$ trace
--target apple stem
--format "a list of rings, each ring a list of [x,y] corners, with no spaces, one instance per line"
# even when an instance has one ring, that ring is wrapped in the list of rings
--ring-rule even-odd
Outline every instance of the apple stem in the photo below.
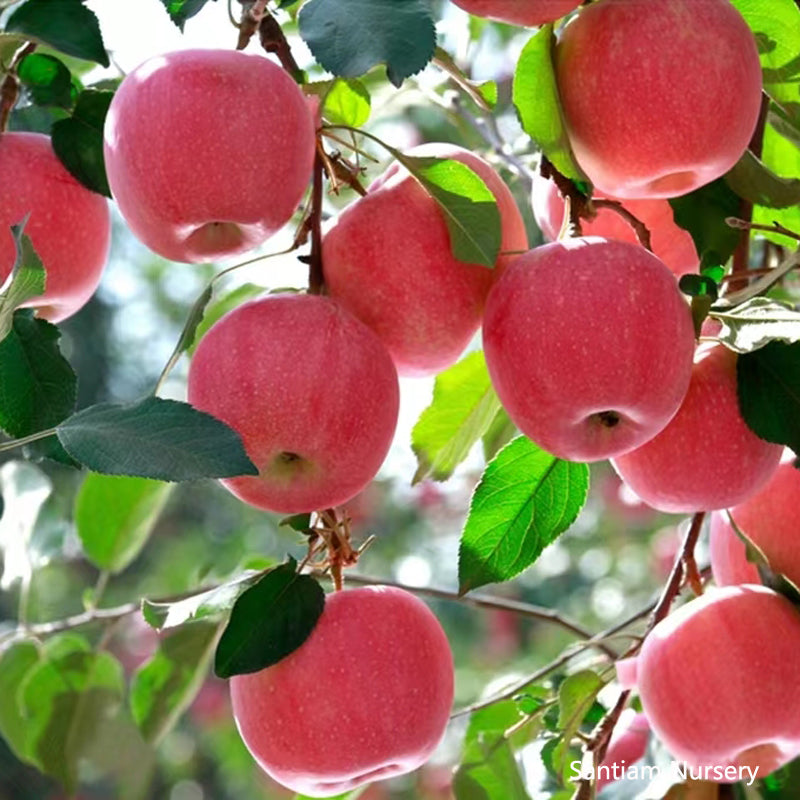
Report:
[[[26,42],[15,54],[8,68],[6,76],[0,87],[0,133],[5,132],[13,108],[17,101],[19,94],[19,79],[17,75],[17,69],[23,58],[34,52],[37,46],[35,42]]]
[[[607,208],[613,211],[623,218],[633,230],[637,236],[639,243],[649,251],[652,252],[651,234],[647,226],[627,209],[623,205],[620,201],[601,198],[592,198],[591,203],[597,208]]]
[[[321,231],[323,188],[324,161],[320,154],[321,142],[318,137],[313,170],[313,181],[311,207],[308,223],[310,227],[311,239],[311,250],[308,260],[309,271],[308,284],[308,293],[319,295],[325,293],[325,287],[322,256],[322,235]]]

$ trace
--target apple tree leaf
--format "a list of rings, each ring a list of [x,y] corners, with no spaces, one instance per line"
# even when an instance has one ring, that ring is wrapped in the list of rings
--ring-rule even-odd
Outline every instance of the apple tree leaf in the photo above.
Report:
[[[101,403],[79,411],[57,426],[57,435],[64,448],[75,460],[96,472],[111,475],[131,475],[165,481],[182,481],[258,474],[258,470],[249,459],[239,436],[233,429],[211,415],[198,410],[186,403],[154,397],[149,397],[133,405]]]
[[[77,391],[77,379],[71,367],[59,350],[60,331],[55,325],[34,317],[29,309],[15,312],[11,331],[0,343],[0,427],[12,437],[21,437],[53,427],[74,411]]]
[[[53,105],[68,109],[72,107],[74,101],[72,76],[67,66],[59,59],[51,55],[36,53],[32,53],[21,60],[17,70],[20,81],[30,95],[31,99],[38,105]]]
[[[607,683],[592,670],[582,670],[568,676],[559,686],[558,701],[559,712],[558,727],[563,733],[563,741],[570,742],[580,728],[585,718],[592,708],[599,692]],[[570,752],[566,747],[555,754],[553,766],[558,774],[562,775],[567,771],[568,763],[565,759]]]
[[[320,584],[310,576],[297,574],[297,562],[291,557],[287,562],[272,570],[241,595],[236,602],[217,648],[214,669],[218,677],[227,678],[237,674],[256,672],[278,662],[302,645],[313,630],[324,608],[325,596]]]
[[[563,175],[575,181],[585,181],[586,177],[575,160],[563,121],[559,95],[553,65],[553,49],[555,42],[552,23],[541,27],[526,44],[518,59],[513,81],[512,99],[523,128],[547,158]]]
[[[740,355],[737,359],[737,390],[740,411],[747,424],[758,436],[767,441],[788,446],[796,453],[800,453],[800,343],[771,342],[765,346],[753,352]]]
[[[488,465],[473,495],[459,548],[459,593],[463,594],[484,584],[509,580],[534,563],[546,546],[550,544],[575,521],[586,500],[589,481],[588,465],[566,461],[546,453],[525,437],[518,437],[503,449]]]
[[[362,82],[354,78],[348,79],[337,78],[331,85],[324,98],[323,105],[323,115],[334,124],[340,124],[358,128],[366,123],[369,118],[371,110],[371,99],[368,91]]]
[[[146,543],[173,487],[169,484],[140,477],[106,475],[90,472],[85,477],[76,497],[74,511],[74,522],[85,554],[98,568],[113,573],[120,573],[134,560]]]
[[[85,6],[83,0],[60,0],[56,2],[49,0],[28,0],[12,12],[5,24],[6,33],[17,33],[41,43],[47,44],[64,54],[98,63],[108,68],[110,64],[104,45],[98,21],[95,13]]]
[[[773,172],[748,149],[725,177],[726,182],[738,195],[757,205],[773,208],[786,208],[800,203],[800,178],[781,178]]]
[[[479,350],[469,355],[436,377],[432,402],[422,413],[412,431],[412,448],[418,460],[418,467],[412,481],[416,483],[428,477],[438,480],[446,480],[466,457],[474,444],[484,435],[500,409],[500,404],[491,384],[483,353]]]
[[[519,432],[516,426],[511,420],[506,411],[501,407],[485,432],[482,437],[483,451],[485,461],[491,461],[500,451],[504,447],[516,437]]]
[[[771,341],[778,340],[790,343],[800,341],[800,313],[789,304],[765,297],[755,297],[733,308],[717,311],[712,308],[710,316],[722,323],[722,328],[717,336],[723,344],[738,353],[748,353],[763,347]]]
[[[16,253],[11,275],[11,281],[0,297],[0,342],[4,339],[12,329],[14,313],[19,306],[44,292],[46,284],[46,271],[30,239],[23,231],[29,216],[18,224],[10,226]]]
[[[722,177],[692,192],[669,200],[676,224],[688,231],[692,237],[697,251],[701,258],[700,265],[701,269],[725,264],[733,252],[739,240],[739,231],[727,225],[725,218],[738,215],[741,201],[739,197],[727,184]]]
[[[197,14],[206,4],[209,0],[160,0],[167,11],[172,22],[183,32],[186,21]]]
[[[408,77],[422,70],[434,55],[436,44],[435,26],[431,8],[427,0],[309,0],[301,7],[298,17],[300,34],[319,64],[327,71],[338,77],[351,78],[361,76],[379,63],[385,63],[389,80],[397,87]]]
[[[10,646],[0,654],[0,733],[13,752],[23,760],[27,760],[27,723],[22,714],[18,697],[20,688],[28,672],[39,660],[39,652],[35,644],[29,641],[23,641]]]
[[[114,92],[86,89],[79,95],[72,115],[68,118],[56,121],[52,127],[52,146],[57,156],[71,174],[80,182],[93,191],[111,198],[111,193],[106,174],[103,150],[103,125]]]
[[[213,297],[209,289],[205,290],[194,304],[190,316],[185,325],[180,341],[176,347],[176,351],[193,353],[199,342],[208,330],[225,314],[247,301],[264,294],[264,288],[250,283],[246,283],[237,287],[228,293],[220,297]]]
[[[205,680],[217,640],[219,625],[207,623],[198,623],[181,627],[171,634],[163,638],[153,656],[133,674],[130,690],[130,704],[132,715],[145,740],[157,745],[173,727],[183,712],[188,708]]]
[[[169,602],[161,602],[144,599],[142,603],[142,613],[145,620],[150,626],[158,630],[170,629],[191,622],[227,614],[229,614],[239,596],[248,588],[252,586],[260,580],[262,573],[253,571],[242,575],[224,584],[177,601]]]

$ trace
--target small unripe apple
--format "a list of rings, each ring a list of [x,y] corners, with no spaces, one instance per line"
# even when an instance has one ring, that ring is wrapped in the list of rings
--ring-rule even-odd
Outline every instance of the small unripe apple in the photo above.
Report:
[[[666,199],[626,200],[622,205],[647,228],[650,234],[652,250],[677,276],[698,271],[699,259],[691,234],[675,223],[671,206]],[[554,182],[537,174],[534,179],[532,193],[532,209],[537,223],[548,240],[555,241],[560,233],[565,212],[565,202]],[[603,237],[639,244],[639,240],[632,226],[617,212],[608,208],[598,207],[595,218],[581,220],[582,235]],[[594,197],[605,198],[602,193],[595,192]]]
[[[784,575],[796,585],[800,585],[800,471],[789,461],[781,464],[767,483],[743,502],[730,510],[735,524],[765,555],[773,571]],[[762,582],[756,566],[747,560],[745,544],[739,539],[730,524],[726,512],[711,515],[710,536],[710,559],[715,582],[720,585]]]
[[[761,107],[762,75],[755,37],[741,15],[728,0],[599,0],[585,7],[564,29],[555,52],[556,75],[568,136],[579,164],[597,189],[617,198],[674,197],[691,191],[726,173],[742,156],[754,131]]]
[[[781,458],[782,447],[762,440],[749,428],[740,413],[737,399],[736,354],[721,345],[703,345],[698,347],[689,388],[677,414],[657,436],[631,452],[618,456],[611,462],[627,486],[647,504],[661,511],[676,513],[691,513],[731,507],[742,502],[767,482],[775,471]]]
[[[234,716],[240,733],[251,754],[271,777],[294,791],[316,797],[332,796],[372,781],[407,773],[423,765],[440,741],[448,721],[453,697],[453,661],[447,638],[435,616],[424,603],[406,591],[390,587],[366,587],[329,594],[317,625],[303,645],[277,664],[255,673],[235,676],[230,682]]]
[[[800,613],[786,598],[761,586],[744,585],[710,590],[670,614],[650,632],[637,658],[618,663],[618,674],[624,685],[636,684],[643,708],[653,730],[675,759],[684,760],[692,767],[757,767],[759,779],[800,755],[800,659]],[[712,772],[707,779],[722,781],[726,776]]]
[[[631,450],[655,436],[675,414],[688,388],[695,339],[690,312],[671,271],[654,255],[638,245],[594,237],[583,237],[549,244],[533,249],[510,264],[492,289],[487,302],[483,328],[484,349],[491,380],[505,409],[522,432],[551,454],[570,460],[595,461]]]
[[[66,170],[54,153],[49,137],[36,133],[4,132],[0,138],[0,200],[0,287],[9,276],[16,258],[15,244],[9,226],[20,223],[30,213],[25,229],[46,270],[45,293],[23,304],[37,309],[37,315],[56,323],[72,315],[84,305],[96,290],[108,257],[110,241],[110,218],[108,204],[104,197],[85,188]]]
[[[498,201],[502,227],[501,254],[495,269],[459,261],[452,254],[448,229],[439,205],[407,170],[394,163],[369,187],[368,192],[341,212],[323,238],[323,260],[325,279],[329,293],[378,334],[390,352],[401,375],[418,376],[436,373],[455,363],[479,327],[486,298],[498,269],[528,247],[525,226],[511,192],[493,168],[479,156],[454,145],[434,143],[410,149],[406,155],[455,159],[478,173]]]
[[[357,494],[377,473],[391,444],[398,418],[399,394],[397,375],[389,354],[373,332],[328,297],[283,293],[247,303],[228,313],[209,330],[197,346],[188,374],[188,400],[192,405],[221,419],[239,433],[249,456],[259,470],[259,476],[242,476],[221,481],[237,497],[260,508],[285,513],[304,513],[345,503]]]
[[[134,234],[159,255],[175,261],[198,262],[236,254],[258,246],[290,220],[310,181],[315,145],[315,122],[310,108],[298,86],[286,72],[266,57],[229,50],[183,50],[152,58],[127,75],[115,94],[104,126],[104,154],[110,187],[122,214]]]
[[[579,6],[581,0],[453,0],[454,4],[474,15],[512,24],[533,27],[557,20]]]

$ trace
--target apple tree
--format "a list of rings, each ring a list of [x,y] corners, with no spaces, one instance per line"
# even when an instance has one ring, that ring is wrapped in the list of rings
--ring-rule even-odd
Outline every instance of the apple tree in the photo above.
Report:
[[[97,0],[0,0],[0,798],[258,798],[335,796],[352,800],[588,800],[592,798],[794,798],[800,781],[800,480],[796,454],[800,453],[800,2],[781,0],[158,0],[117,6]]]

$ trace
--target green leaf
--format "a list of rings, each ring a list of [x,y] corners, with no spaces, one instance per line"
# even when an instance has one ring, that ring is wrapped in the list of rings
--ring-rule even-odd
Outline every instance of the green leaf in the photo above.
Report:
[[[130,695],[130,704],[133,717],[145,740],[155,745],[173,728],[179,718],[191,703],[204,682],[216,644],[219,625],[201,623],[182,627],[162,640],[154,655],[136,671],[131,680]]]
[[[83,4],[82,0],[60,0],[56,2],[49,0],[27,0],[12,13],[6,22],[5,28],[7,32],[21,34],[28,38],[51,46],[62,53],[98,63],[105,67],[109,67],[110,63],[105,49],[96,15]]]
[[[800,178],[781,178],[773,172],[748,149],[733,168],[724,176],[727,183],[738,195],[757,205],[773,208],[786,208],[800,203]]]
[[[724,220],[728,217],[738,215],[740,207],[740,198],[729,188],[724,179],[720,178],[688,194],[669,200],[676,224],[689,232],[701,257],[701,268],[725,264],[733,252],[739,240],[739,231],[728,226]]]
[[[587,466],[562,460],[543,451],[525,437],[518,437],[503,449],[487,467],[473,495],[459,550],[459,589],[460,595],[488,583],[509,580],[535,562],[543,550],[573,523],[584,504],[588,490],[589,471]]]
[[[11,275],[11,282],[0,297],[0,342],[8,335],[13,326],[14,311],[22,304],[44,292],[46,284],[46,275],[44,267],[30,239],[23,231],[29,216],[28,214],[20,224],[10,226],[16,253]]]
[[[371,99],[368,91],[362,82],[355,79],[346,80],[339,78],[334,81],[325,96],[323,106],[323,115],[334,124],[340,124],[358,128],[368,121],[371,110]]]
[[[737,388],[740,411],[748,426],[759,436],[767,441],[788,446],[796,453],[800,453],[800,343],[787,344],[780,342],[772,342],[758,350],[737,357]]]
[[[27,751],[34,756],[44,772],[62,782],[69,793],[75,790],[78,778],[78,768],[87,751],[95,746],[99,723],[113,715],[120,706],[124,692],[124,675],[121,665],[107,652],[94,653],[75,646],[51,650],[49,654],[29,670],[20,689],[21,704],[28,731]]]
[[[111,198],[105,167],[103,152],[103,126],[110,102],[113,96],[113,92],[88,89],[81,92],[71,117],[53,123],[51,138],[54,151],[69,172],[80,182],[93,191]]]
[[[98,568],[114,573],[121,572],[134,560],[146,543],[173,487],[169,484],[138,477],[104,475],[89,473],[85,478],[76,497],[74,513],[75,525],[85,554]]]
[[[569,742],[581,726],[584,719],[593,706],[597,695],[607,683],[601,677],[591,670],[582,670],[567,677],[559,687],[559,717],[558,726],[564,733],[564,740]],[[565,766],[563,763],[558,771],[562,773]]]
[[[302,645],[313,630],[324,608],[325,596],[318,582],[309,576],[298,574],[296,560],[290,560],[266,574],[259,582],[244,592],[235,603],[228,623],[217,647],[214,669],[219,677],[227,678],[237,674],[256,672],[278,662]]]
[[[57,425],[74,410],[78,381],[71,367],[59,350],[60,331],[55,325],[33,317],[30,311],[18,311],[14,313],[12,330],[0,343],[0,427],[13,437],[22,437]]]
[[[513,751],[508,741],[491,733],[487,736],[479,735],[476,740],[468,745],[462,762],[455,772],[453,779],[453,790],[457,800],[530,800],[525,788]]]
[[[732,4],[738,9],[756,36],[762,68],[765,92],[791,115],[795,123],[800,125],[800,62],[797,57],[800,52],[800,10],[793,0],[732,0]]]
[[[170,18],[177,27],[183,32],[186,21],[197,14],[206,4],[209,0],[161,0],[162,4],[168,12]]]
[[[163,630],[183,625],[190,622],[229,613],[240,595],[248,588],[258,582],[261,578],[260,572],[252,572],[238,577],[233,580],[214,588],[178,601],[170,602],[156,602],[145,599],[142,602],[142,611],[145,621],[152,627],[158,630]]]
[[[436,377],[431,405],[424,410],[412,431],[412,448],[419,464],[412,482],[416,483],[428,477],[438,480],[445,480],[451,476],[455,468],[466,458],[472,447],[485,433],[500,409],[500,404],[491,384],[483,353],[478,351],[469,355]]]
[[[253,284],[247,283],[220,297],[210,300],[210,292],[207,288],[196,301],[177,348],[181,352],[186,349],[192,355],[198,343],[215,322],[230,311],[249,300],[264,294],[264,288]]]
[[[436,44],[435,26],[431,8],[427,0],[309,0],[301,7],[298,17],[300,35],[309,47],[317,62],[326,70],[337,76],[348,78],[362,75],[379,63],[386,63],[388,79],[398,88],[404,79],[422,70],[433,56]]]
[[[515,424],[511,420],[506,411],[501,406],[482,438],[484,458],[487,462],[493,459],[498,453],[503,448],[518,435],[518,430]]]
[[[33,102],[39,105],[53,105],[65,108],[70,108],[73,102],[72,91],[72,77],[70,71],[62,61],[55,57],[47,54],[34,53],[25,57],[20,63],[18,69],[18,76],[30,95]]]
[[[528,42],[523,49],[518,60],[513,81],[512,99],[521,123],[524,130],[553,165],[565,176],[575,181],[585,181],[586,177],[575,160],[563,122],[560,100],[553,65],[553,49],[555,42],[552,23],[541,27]]]
[[[27,760],[27,724],[20,707],[19,698],[19,690],[28,672],[39,661],[39,652],[36,645],[29,641],[24,641],[13,645],[0,655],[0,733],[13,752],[23,760]]]
[[[180,481],[259,474],[257,469],[248,458],[238,434],[216,418],[185,403],[154,397],[149,397],[133,405],[97,404],[74,414],[57,427],[58,438],[70,456],[93,471],[113,475],[134,475],[166,481]]]
[[[790,343],[800,341],[800,313],[788,304],[764,297],[755,297],[733,308],[719,311],[712,310],[710,316],[722,322],[722,328],[717,336],[726,346],[738,353],[748,353],[763,347],[771,341],[778,340]]]
[[[392,148],[391,153],[422,185],[438,204],[443,213],[449,233],[452,253],[460,261],[494,268],[499,255],[501,244],[501,220],[496,198],[479,176],[464,164],[452,159],[408,156]]]
[[[357,788],[353,790],[332,796],[327,800],[356,800],[369,788],[369,784]],[[295,796],[294,800],[315,800],[311,796],[303,795],[299,794]]]

